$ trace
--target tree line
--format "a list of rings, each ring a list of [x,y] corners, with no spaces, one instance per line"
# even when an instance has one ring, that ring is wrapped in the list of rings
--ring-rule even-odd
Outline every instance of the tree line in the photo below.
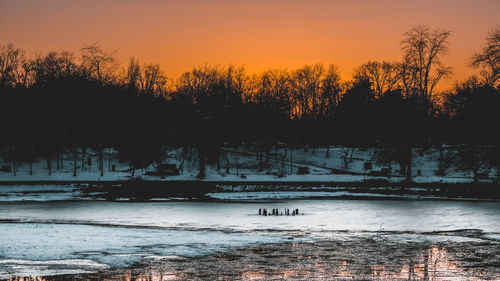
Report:
[[[471,77],[447,91],[438,91],[437,86],[442,79],[453,75],[453,69],[443,63],[442,59],[449,52],[451,31],[418,26],[405,33],[401,42],[401,60],[394,62],[370,61],[358,67],[350,81],[343,81],[335,64],[326,66],[322,64],[308,65],[295,70],[274,69],[255,74],[248,74],[242,66],[197,66],[176,79],[168,79],[158,64],[141,64],[137,58],[131,58],[126,68],[121,68],[116,58],[117,51],[104,50],[97,44],[84,45],[79,56],[69,52],[51,52],[31,57],[23,50],[11,44],[0,46],[0,117],[2,121],[0,145],[4,151],[15,146],[24,153],[10,153],[32,159],[35,155],[51,159],[61,149],[81,147],[117,147],[125,158],[137,158],[137,165],[163,145],[184,145],[195,146],[208,153],[213,146],[249,144],[266,147],[282,143],[292,146],[317,146],[334,144],[403,147],[428,144],[459,143],[499,145],[500,141],[497,132],[500,101],[499,84],[500,26],[489,33],[480,51],[471,57],[470,66],[479,69],[479,75]]]

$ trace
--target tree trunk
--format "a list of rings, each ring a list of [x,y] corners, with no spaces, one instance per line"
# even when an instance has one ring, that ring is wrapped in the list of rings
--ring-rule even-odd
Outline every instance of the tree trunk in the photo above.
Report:
[[[343,159],[344,163],[344,169],[347,169],[348,167],[349,162],[348,160],[349,150],[347,147],[345,151],[344,150],[344,155]]]
[[[50,177],[52,173],[51,163],[50,159],[47,159],[47,162],[49,175]]]
[[[84,168],[85,162],[86,149],[82,146],[81,151],[82,151],[81,160],[81,169],[83,173],[85,166]]]
[[[287,150],[285,146],[284,149],[284,154],[281,156],[282,168],[285,168],[285,161],[287,154]]]
[[[278,151],[278,146],[275,146],[275,163],[278,164],[279,162],[278,156],[279,152]]]
[[[263,171],[263,162],[262,151],[259,147],[259,164],[258,171],[261,172]]]
[[[13,164],[13,170],[14,176],[18,175],[16,173],[16,162],[14,159]]]
[[[76,177],[77,173],[77,154],[76,145],[73,150],[74,165],[73,172],[73,176]]]
[[[444,157],[443,150],[443,146],[441,143],[440,148],[440,153],[439,160],[440,164],[443,164]]]
[[[101,177],[104,175],[103,170],[104,172],[103,164],[104,166],[103,160],[104,162],[103,155],[103,151],[102,147],[99,147],[99,152],[98,150],[99,157],[98,155],[99,159],[99,168]]]
[[[206,175],[205,174],[205,164],[206,152],[204,147],[200,147],[198,148],[199,166],[199,173],[197,177],[200,179],[204,179]]]
[[[331,147],[327,146],[326,154],[326,158],[328,158],[330,155],[330,148]]]
[[[217,166],[218,174],[220,174],[220,148],[217,152]]]
[[[406,180],[407,182],[411,182],[412,176],[412,150],[413,149],[409,148],[407,154],[408,152],[408,160],[406,176]]]
[[[111,171],[111,148],[108,148],[108,171]]]
[[[270,156],[270,152],[271,148],[266,145],[265,154],[265,163],[269,163]]]
[[[497,171],[497,183],[500,183],[500,166],[498,166],[496,167]]]
[[[32,172],[32,163],[30,160],[29,164],[30,172],[30,177],[33,173]]]
[[[445,175],[445,172],[446,168],[444,162],[444,155],[443,150],[443,146],[441,143],[439,151],[439,156],[438,169],[436,175],[443,176]]]

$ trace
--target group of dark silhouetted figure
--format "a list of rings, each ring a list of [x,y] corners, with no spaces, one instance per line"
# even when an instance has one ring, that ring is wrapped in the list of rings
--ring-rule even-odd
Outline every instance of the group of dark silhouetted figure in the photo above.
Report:
[[[274,209],[271,210],[273,211],[268,212],[267,209],[259,209],[259,215],[268,216],[284,216],[282,215],[288,216],[293,215],[291,216],[299,215],[299,209],[294,209],[290,214],[290,209],[285,209],[283,210],[285,211],[280,213],[278,208]],[[303,216],[303,213],[302,214]]]

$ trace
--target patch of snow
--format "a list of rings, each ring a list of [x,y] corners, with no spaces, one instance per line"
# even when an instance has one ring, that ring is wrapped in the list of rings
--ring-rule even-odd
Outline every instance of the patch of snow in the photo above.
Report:
[[[220,170],[216,164],[206,166],[206,181],[243,181],[312,182],[361,182],[365,180],[386,180],[390,182],[397,182],[404,181],[405,177],[397,173],[399,167],[395,163],[383,164],[378,163],[377,156],[378,150],[374,148],[350,148],[338,146],[331,146],[328,157],[325,148],[307,149],[272,149],[268,162],[264,163],[265,168],[263,172],[258,171],[259,163],[255,149],[249,148],[245,149],[223,148],[221,152]],[[15,177],[13,172],[0,172],[0,182],[45,181],[122,181],[132,179],[128,163],[116,161],[117,152],[113,150],[111,159],[105,158],[105,166],[115,165],[115,172],[110,171],[106,168],[102,177],[98,165],[97,153],[92,153],[90,148],[87,153],[94,165],[84,165],[82,170],[81,163],[77,160],[77,175],[73,176],[73,163],[71,154],[63,155],[63,168],[57,169],[53,163],[52,174],[49,175],[47,164],[45,160],[35,161],[32,165],[32,176],[30,170],[28,163],[18,163],[19,167]],[[412,164],[413,181],[417,183],[468,183],[473,182],[471,171],[461,171],[453,167],[448,167],[445,176],[437,176],[440,152],[438,148],[431,148],[419,153],[414,149]],[[197,151],[191,148],[165,149],[165,155],[168,162],[175,164],[181,170],[179,175],[162,177],[146,175],[146,171],[154,171],[154,165],[135,170],[134,177],[146,180],[180,181],[191,180],[197,180],[198,168]],[[368,175],[369,171],[364,171],[364,162],[371,162],[373,170],[379,170],[383,168],[390,168],[391,177],[377,177]],[[297,175],[299,166],[309,168],[309,174]],[[457,148],[451,147],[444,147],[444,153],[452,154],[457,152]],[[482,181],[493,181],[495,176],[495,168],[486,171],[491,179]],[[0,158],[0,165],[13,165]],[[349,153],[348,158],[344,158],[347,149]],[[188,151],[183,157],[182,150]],[[289,158],[292,150],[292,159]]]

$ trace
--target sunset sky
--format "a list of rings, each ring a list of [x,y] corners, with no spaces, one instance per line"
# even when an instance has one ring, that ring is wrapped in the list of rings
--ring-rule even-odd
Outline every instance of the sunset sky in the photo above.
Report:
[[[451,29],[453,33],[450,42],[450,53],[444,61],[455,68],[455,76],[440,87],[452,85],[455,80],[462,80],[475,71],[466,65],[472,54],[480,49],[488,32],[500,23],[500,0],[423,0],[415,1],[393,0],[382,1],[288,0],[213,0],[132,1],[128,0],[0,0],[0,45],[11,43],[31,53],[43,53],[50,50],[78,52],[85,43],[99,42],[102,47],[109,50],[118,49],[118,57],[124,65],[132,55],[146,63],[157,62],[171,79],[196,66],[207,64],[227,64],[244,65],[250,73],[272,68],[297,68],[307,64],[321,63],[338,65],[344,79],[349,79],[354,68],[369,60],[395,61],[401,57],[400,44],[404,32],[414,25],[424,24],[434,28]]]

